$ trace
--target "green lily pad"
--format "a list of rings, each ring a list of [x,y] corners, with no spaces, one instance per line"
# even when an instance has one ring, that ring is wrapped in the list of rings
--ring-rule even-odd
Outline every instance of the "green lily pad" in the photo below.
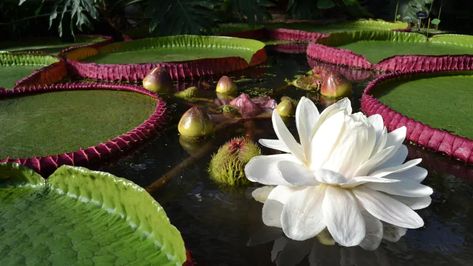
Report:
[[[303,22],[293,23],[276,23],[266,24],[266,27],[271,29],[280,28],[285,28],[301,30],[314,32],[327,33],[343,32],[352,31],[358,31],[363,30],[367,31],[372,30],[386,31],[404,29],[408,28],[408,24],[404,22],[388,22],[380,20],[358,20],[356,21],[349,21],[336,23],[326,24],[319,24]]]
[[[174,62],[210,58],[240,57],[249,62],[255,53],[264,47],[264,43],[255,40],[218,36],[203,36],[184,35],[180,36],[173,36],[143,39],[125,42],[121,42],[110,44],[100,48],[98,54],[87,58],[82,61],[104,64],[127,64],[140,63],[163,62]]]
[[[43,53],[56,54],[62,50],[71,46],[77,46],[102,42],[108,40],[104,37],[100,36],[78,36],[74,42],[64,42],[57,38],[51,37],[44,37],[28,38],[20,40],[2,41],[0,43],[0,51],[17,52],[39,52]]]
[[[0,53],[0,87],[9,88],[14,87],[17,81],[29,75],[35,71],[45,66],[49,65],[58,61],[56,58],[50,56],[30,55],[16,55],[8,53]]]
[[[47,181],[31,170],[15,164],[0,164],[0,251],[3,255],[0,259],[0,265],[174,265],[182,265],[186,257],[182,238],[178,230],[171,225],[162,207],[144,190],[130,181],[102,172],[91,171],[87,169],[65,166],[58,169]]]
[[[43,156],[68,152],[93,146],[125,133],[142,123],[153,113],[156,107],[156,100],[148,96],[137,93],[125,91],[97,90],[77,90],[73,91],[61,91],[10,98],[0,100],[0,122],[2,130],[0,132],[0,158],[22,158],[36,156]]]
[[[473,55],[473,36],[461,35],[441,35],[435,36],[429,39],[423,35],[415,33],[401,32],[386,32],[365,31],[361,32],[350,32],[336,33],[325,39],[319,42],[326,45],[350,50],[358,54],[363,55],[366,59],[372,63],[377,63],[389,57],[397,55],[456,55],[469,54]]]
[[[393,82],[388,82],[375,90],[374,95],[384,104],[396,111],[416,120],[438,129],[443,129],[464,137],[473,138],[473,118],[471,115],[473,111],[471,104],[473,101],[473,73],[465,74],[446,74],[413,76],[409,79],[402,78]]]

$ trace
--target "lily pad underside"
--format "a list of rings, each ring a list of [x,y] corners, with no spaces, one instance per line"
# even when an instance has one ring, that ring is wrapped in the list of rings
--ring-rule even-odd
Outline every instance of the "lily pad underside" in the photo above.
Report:
[[[164,122],[165,103],[151,94],[135,86],[102,84],[59,84],[38,89],[7,91],[0,98],[0,123],[2,127],[0,134],[0,159],[22,163],[40,172],[49,172],[62,164],[85,165],[125,151],[153,134],[156,128]]]
[[[473,119],[471,115],[473,108],[471,104],[473,100],[473,72],[458,72],[454,73],[443,73],[431,74],[421,73],[393,74],[369,85],[362,100],[362,109],[370,114],[379,113],[383,115],[386,124],[392,129],[402,126],[408,127],[408,139],[423,146],[449,154],[468,162],[473,162]]]
[[[30,55],[18,55],[6,53],[0,53],[0,87],[7,88],[13,88],[17,82],[30,75],[34,72],[45,66],[52,64],[58,61],[56,58],[50,56]]]
[[[243,69],[253,65],[260,64],[266,60],[266,55],[264,49],[264,43],[255,40],[218,36],[181,35],[164,37],[142,39],[133,41],[115,43],[95,49],[88,47],[81,48],[65,53],[76,73],[83,77],[96,79],[138,81],[142,79],[151,69],[159,65],[167,69],[173,79],[183,79],[215,74],[220,74]]]
[[[330,36],[319,40],[319,44],[315,44],[310,47],[308,53],[310,57],[331,63],[348,65],[363,68],[377,68],[381,70],[412,70],[424,68],[432,69],[436,63],[432,61],[440,56],[473,57],[473,36],[448,34],[438,35],[428,38],[418,33],[400,32],[359,31],[357,32],[343,32],[331,34]],[[406,63],[410,69],[406,69]]]
[[[15,164],[0,164],[0,241],[0,265],[181,265],[185,260],[185,250],[182,238],[178,230],[171,224],[162,207],[144,190],[130,181],[107,173],[91,171],[84,168],[63,166],[46,180],[31,170]]]
[[[56,37],[44,37],[28,38],[20,40],[10,41],[4,41],[0,42],[0,51],[17,52],[31,52],[55,54],[59,53],[63,49],[73,46],[80,46],[90,44],[96,44],[108,41],[110,39],[102,36],[86,35],[78,36],[76,40],[72,42],[67,42],[62,41]]]

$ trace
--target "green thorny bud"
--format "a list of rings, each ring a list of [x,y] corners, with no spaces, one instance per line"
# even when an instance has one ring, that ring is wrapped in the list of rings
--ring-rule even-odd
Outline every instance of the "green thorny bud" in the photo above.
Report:
[[[260,148],[253,142],[243,137],[242,137],[232,139],[219,148],[216,154],[213,155],[208,169],[210,176],[215,182],[231,186],[241,186],[250,184],[250,181],[245,177],[244,168],[246,164],[253,157],[261,154]]]

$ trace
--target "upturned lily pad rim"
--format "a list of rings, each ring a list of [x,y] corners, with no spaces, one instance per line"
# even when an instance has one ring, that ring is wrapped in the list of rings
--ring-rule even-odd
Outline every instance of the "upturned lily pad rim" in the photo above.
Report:
[[[90,170],[86,168],[64,165],[59,168],[46,180],[31,169],[15,163],[0,163],[0,171],[6,175],[0,177],[0,183],[6,182],[8,189],[28,189],[35,190],[43,188],[48,188],[45,193],[54,193],[86,205],[90,204],[104,210],[110,215],[118,217],[117,222],[126,223],[133,230],[147,239],[142,241],[151,241],[156,248],[156,252],[164,252],[166,261],[176,265],[182,265],[186,259],[186,252],[181,234],[170,222],[162,206],[148,194],[145,190],[128,179],[117,177],[109,173]]]
[[[108,43],[112,41],[112,39],[110,36],[100,35],[84,34],[86,35],[81,35],[77,36],[79,41],[77,42],[67,42],[50,45],[46,44],[42,46],[37,45],[33,47],[29,46],[18,47],[14,48],[0,48],[0,52],[6,51],[11,53],[20,54],[30,54],[40,53],[43,51],[53,49],[57,49],[58,53],[54,53],[56,55],[62,51],[69,49],[83,46],[88,45],[96,45]],[[50,38],[53,40],[57,40],[57,37],[48,36],[44,39]],[[42,37],[37,39],[43,39]],[[23,41],[29,41],[27,39]]]
[[[41,69],[36,70],[22,78],[16,81],[16,83],[14,87],[18,86],[22,84],[27,84],[27,81],[34,79],[35,76],[38,77],[42,71],[41,67],[47,67],[56,64],[60,64],[60,59],[52,56],[47,55],[27,54],[18,54],[7,52],[0,52],[0,66],[4,67],[27,66],[37,66]]]
[[[441,129],[435,128],[414,119],[406,116],[401,113],[394,110],[388,106],[382,103],[373,95],[373,91],[377,89],[381,85],[397,79],[404,79],[412,76],[425,75],[462,74],[462,71],[443,71],[418,70],[414,71],[399,72],[382,75],[368,84],[363,93],[361,99],[361,110],[367,115],[379,114],[383,117],[384,123],[389,131],[406,125],[407,130],[406,139],[419,145],[455,158],[468,163],[473,163],[473,139],[457,135]]]
[[[223,74],[244,69],[262,63],[266,60],[265,43],[256,40],[222,36],[184,35],[176,35],[178,36],[155,37],[125,42],[113,43],[109,45],[94,47],[88,46],[70,50],[64,53],[67,62],[73,72],[81,77],[99,80],[111,80],[140,81],[154,68],[159,66],[167,70],[170,74],[172,79],[177,80],[192,79],[212,75]],[[252,57],[245,58],[234,56],[215,58],[207,58],[192,60],[175,62],[171,62],[127,64],[99,64],[91,62],[80,62],[80,60],[97,54],[104,51],[112,51],[115,49],[133,50],[162,45],[168,46],[174,43],[182,44],[189,43],[193,45],[199,45],[203,41],[215,46],[221,46],[228,45],[237,49],[245,49],[252,52]]]
[[[153,113],[142,123],[133,129],[105,142],[96,144],[96,145],[75,151],[45,156],[34,156],[26,158],[0,158],[0,162],[12,162],[21,164],[33,169],[37,172],[46,175],[50,173],[62,165],[70,165],[85,166],[105,160],[111,157],[117,156],[126,152],[152,136],[164,125],[166,117],[166,103],[156,95],[138,86],[118,84],[94,83],[68,83],[66,84],[56,84],[41,86],[35,86],[17,87],[11,90],[0,90],[0,100],[3,98],[23,96],[42,93],[73,90],[111,90],[126,91],[138,93],[148,96],[156,100],[156,107]]]
[[[342,29],[337,31],[347,31],[362,30],[367,28],[367,27],[371,29],[391,31],[392,30],[406,30],[409,28],[409,24],[405,22],[400,21],[392,22],[386,21],[379,19],[361,19],[357,20],[337,21],[330,23],[318,23],[317,21],[311,22],[312,21],[287,23],[281,24],[277,23],[273,25],[271,24],[265,24],[265,28],[269,29],[284,28],[307,31],[308,32],[331,33],[336,31],[324,30],[320,32],[320,29],[333,27],[334,26],[339,27]],[[311,29],[310,27],[314,27]]]
[[[368,69],[382,71],[398,71],[433,70],[444,70],[450,68],[455,68],[455,66],[444,66],[453,57],[458,61],[457,65],[469,65],[466,67],[458,66],[458,70],[468,69],[471,60],[473,60],[473,54],[457,55],[396,55],[385,58],[377,63],[372,63],[363,56],[350,50],[336,47],[342,45],[362,40],[378,40],[420,43],[428,41],[435,44],[439,44],[473,48],[473,36],[456,34],[442,34],[436,35],[430,38],[418,33],[395,31],[354,31],[350,32],[344,32],[332,33],[327,37],[319,39],[316,43],[309,44],[307,51],[307,57],[334,64],[343,65],[364,69]]]

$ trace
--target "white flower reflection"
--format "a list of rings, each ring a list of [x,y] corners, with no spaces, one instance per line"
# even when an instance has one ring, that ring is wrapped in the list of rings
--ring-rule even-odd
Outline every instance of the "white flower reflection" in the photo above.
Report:
[[[407,148],[403,143],[406,133],[405,126],[388,133],[379,114],[367,117],[360,113],[352,114],[350,101],[345,98],[327,108],[320,115],[313,101],[302,97],[296,109],[296,125],[300,143],[294,138],[277,113],[273,112],[272,121],[278,140],[261,139],[259,144],[285,153],[281,154],[254,157],[246,166],[245,173],[249,180],[270,186],[254,190],[253,196],[264,203],[262,214],[263,221],[266,225],[282,228],[285,235],[291,239],[301,241],[313,238],[326,228],[333,239],[342,246],[354,246],[359,245],[366,249],[376,249],[384,235],[382,221],[393,226],[405,234],[405,228],[418,228],[423,226],[423,220],[414,210],[427,207],[431,201],[432,188],[420,184],[427,175],[427,170],[417,166],[422,159],[417,159],[404,162],[407,156]]]

